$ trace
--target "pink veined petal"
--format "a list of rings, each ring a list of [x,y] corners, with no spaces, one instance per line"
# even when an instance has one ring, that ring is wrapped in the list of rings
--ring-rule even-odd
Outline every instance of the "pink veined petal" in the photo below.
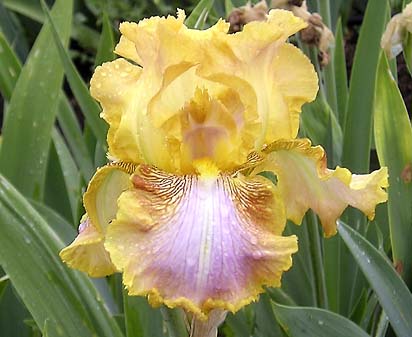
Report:
[[[282,273],[291,266],[291,254],[297,251],[296,237],[280,237],[285,224],[284,210],[273,185],[262,177],[252,178],[222,176],[216,177],[178,176],[170,175],[142,165],[139,172],[132,177],[134,188],[123,193],[119,199],[119,211],[115,220],[109,225],[105,245],[116,267],[123,271],[123,281],[131,295],[149,295],[149,301],[154,305],[163,303],[170,307],[180,306],[205,319],[211,310],[217,308],[234,311],[255,299],[263,290],[262,285],[279,286]]]

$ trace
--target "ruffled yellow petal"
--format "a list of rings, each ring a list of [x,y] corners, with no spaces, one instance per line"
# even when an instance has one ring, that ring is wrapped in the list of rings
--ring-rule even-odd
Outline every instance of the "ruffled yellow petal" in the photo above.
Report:
[[[370,174],[360,175],[352,175],[347,169],[338,167],[334,170],[327,169],[325,153],[320,146],[312,147],[310,141],[305,139],[287,141],[278,141],[268,146],[265,150],[266,157],[260,165],[255,168],[254,173],[265,171],[273,171],[277,176],[278,181],[277,185],[282,195],[286,209],[287,217],[297,224],[300,224],[305,213],[310,208],[316,212],[320,219],[326,236],[328,237],[336,233],[336,221],[348,205],[358,208],[367,215],[369,219],[373,219],[376,205],[387,200],[387,194],[383,188],[388,187],[387,168],[383,168]]]
[[[103,116],[110,125],[108,137],[109,151],[116,158],[137,163],[144,162],[174,173],[194,173],[193,161],[203,157],[212,160],[223,171],[230,170],[243,163],[247,154],[254,150],[260,150],[263,144],[284,137],[292,138],[296,136],[301,105],[313,99],[317,90],[317,78],[312,66],[306,57],[294,47],[284,42],[289,36],[305,26],[304,22],[287,11],[271,11],[266,22],[253,22],[245,26],[244,30],[236,34],[227,34],[228,24],[221,21],[206,31],[188,29],[184,24],[184,13],[180,10],[177,17],[155,17],[136,23],[124,22],[120,28],[122,36],[116,49],[117,53],[143,66],[142,69],[123,60],[116,60],[97,69],[91,84],[92,95],[103,105]]]
[[[115,49],[115,53],[119,55],[140,65],[142,64],[142,61],[137,53],[136,47],[135,43],[128,39],[126,36],[122,35],[119,42],[116,46]]]
[[[130,174],[134,172],[135,167],[130,164],[118,163],[114,163],[98,169],[90,182],[87,190],[84,196],[84,203],[87,213],[82,219],[79,229],[79,233],[75,240],[67,247],[60,252],[61,259],[71,267],[86,272],[91,276],[95,277],[99,277],[111,274],[116,271],[104,246],[106,231],[108,225],[114,219],[117,212],[117,200],[120,194],[130,186]]]
[[[101,116],[106,120],[110,127],[108,132],[107,139],[109,147],[109,152],[115,157],[127,162],[142,162],[142,157],[137,142],[137,136],[138,132],[135,125],[128,124],[123,122],[121,128],[120,125],[122,120],[129,112],[135,114],[136,112],[131,110],[130,101],[134,99],[135,91],[138,87],[137,83],[141,75],[141,68],[135,66],[123,59],[118,59],[112,62],[105,63],[101,66],[97,67],[91,81],[90,91],[92,96],[99,101],[103,109]]]
[[[87,273],[93,277],[102,277],[116,272],[116,268],[111,261],[108,253],[104,247],[104,236],[90,221],[87,214],[83,218],[80,226],[79,227],[79,234],[71,244],[60,252],[61,259],[70,267]]]
[[[285,225],[284,208],[273,184],[261,177],[249,178],[211,175],[213,169],[205,164],[198,166],[202,176],[177,176],[159,171],[148,166],[140,166],[140,172],[136,172],[132,178],[134,186],[119,197],[119,211],[116,218],[109,226],[105,246],[109,252],[113,262],[123,273],[123,281],[130,295],[149,295],[149,301],[154,305],[164,304],[170,307],[180,306],[194,313],[198,318],[205,319],[211,310],[218,308],[234,312],[256,298],[263,290],[262,285],[279,286],[282,273],[291,266],[291,254],[297,251],[296,237],[280,237]]]
[[[312,64],[300,50],[284,42],[288,37],[306,26],[303,20],[296,17],[289,11],[275,10],[270,12],[268,20],[264,22],[254,22],[247,24],[242,32],[227,36],[220,33],[206,53],[207,60],[200,65],[199,73],[208,79],[229,85],[236,79],[240,79],[249,85],[253,89],[257,102],[257,111],[263,128],[255,144],[255,150],[260,150],[263,144],[282,138],[291,139],[296,137],[299,124],[299,114],[304,103],[312,101],[316,96],[318,88],[318,80]]]

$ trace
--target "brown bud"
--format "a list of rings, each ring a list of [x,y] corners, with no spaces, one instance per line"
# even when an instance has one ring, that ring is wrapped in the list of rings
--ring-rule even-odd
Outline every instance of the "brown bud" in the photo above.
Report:
[[[322,68],[326,67],[329,63],[330,57],[328,52],[324,51],[319,51],[318,56],[319,63]]]
[[[249,3],[245,6],[239,8],[235,8],[228,16],[228,20],[230,24],[229,33],[235,33],[242,30],[244,25],[250,22],[255,21],[262,21],[266,20],[268,9],[266,2],[263,0],[252,7]]]
[[[320,40],[321,34],[321,32],[313,25],[309,25],[308,27],[300,31],[301,41],[309,45],[316,46],[317,46]]]
[[[318,27],[323,28],[323,21],[321,16],[317,13],[312,13],[308,20],[308,23]]]

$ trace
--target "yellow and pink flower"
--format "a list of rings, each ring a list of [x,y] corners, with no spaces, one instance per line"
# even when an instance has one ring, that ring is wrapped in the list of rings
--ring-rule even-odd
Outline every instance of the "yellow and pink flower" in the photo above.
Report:
[[[201,31],[189,29],[184,25],[185,14],[179,10],[177,17],[151,18],[137,23],[123,23],[120,27],[122,35],[115,52],[122,57],[97,68],[91,82],[91,94],[103,106],[102,116],[110,126],[107,138],[112,162],[95,173],[84,196],[85,214],[76,240],[61,252],[62,259],[70,266],[96,276],[104,276],[118,271],[123,273],[123,282],[131,295],[148,295],[151,303],[183,308],[200,319],[206,319],[213,309],[235,311],[257,298],[265,286],[280,286],[282,273],[292,266],[291,256],[298,248],[296,236],[281,236],[288,218],[298,225],[309,207],[320,217],[326,237],[336,233],[336,220],[348,205],[361,209],[369,218],[373,218],[376,204],[386,201],[387,171],[383,168],[368,175],[353,175],[345,168],[327,169],[325,153],[320,146],[312,147],[308,139],[297,139],[301,106],[315,99],[318,88],[318,79],[312,65],[300,50],[285,41],[307,24],[288,11],[272,10],[265,21],[248,23],[240,33],[228,34],[228,23],[221,20],[208,30]],[[264,170],[276,174],[276,184],[260,175]]]

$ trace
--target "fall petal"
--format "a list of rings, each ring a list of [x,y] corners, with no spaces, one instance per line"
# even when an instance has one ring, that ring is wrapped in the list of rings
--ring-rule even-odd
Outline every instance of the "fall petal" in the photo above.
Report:
[[[116,268],[111,261],[108,253],[104,247],[104,236],[90,222],[90,220],[86,214],[83,218],[79,228],[79,234],[71,244],[60,252],[60,257],[69,267],[74,268],[87,273],[93,277],[102,277],[116,272]]]
[[[281,273],[291,267],[291,254],[297,251],[296,237],[280,237],[285,224],[284,209],[274,186],[267,180],[261,177],[250,179],[242,177],[232,178],[228,176],[201,177],[193,176],[176,176],[159,171],[148,166],[140,166],[140,172],[135,174],[132,179],[134,186],[119,197],[119,211],[116,218],[109,226],[105,246],[117,268],[123,271],[123,281],[131,295],[149,295],[149,301],[154,305],[163,303],[170,307],[181,306],[201,318],[206,318],[209,312],[216,308],[234,311],[253,300],[263,291],[262,285],[280,286]]]
[[[60,257],[71,267],[85,272],[94,277],[100,277],[114,273],[116,269],[112,263],[109,255],[104,246],[107,225],[115,218],[117,210],[117,199],[122,192],[127,189],[130,183],[129,178],[134,169],[133,165],[121,163],[114,163],[98,169],[90,182],[87,190],[84,196],[84,202],[85,208],[88,213],[83,217],[79,229],[79,234],[71,244],[60,252]]]
[[[305,213],[310,208],[316,212],[320,219],[326,236],[328,237],[336,233],[336,221],[348,205],[359,209],[367,215],[369,219],[373,219],[376,205],[387,200],[387,194],[384,188],[388,186],[387,175],[387,168],[383,168],[370,174],[358,175],[352,175],[347,169],[338,167],[334,170],[327,169],[325,153],[320,146],[312,147],[310,141],[306,139],[285,141],[278,141],[268,146],[264,152],[266,156],[261,164],[255,168],[254,173],[265,171],[273,171],[276,175],[278,181],[277,185],[282,194],[286,210],[287,217],[299,225]]]

